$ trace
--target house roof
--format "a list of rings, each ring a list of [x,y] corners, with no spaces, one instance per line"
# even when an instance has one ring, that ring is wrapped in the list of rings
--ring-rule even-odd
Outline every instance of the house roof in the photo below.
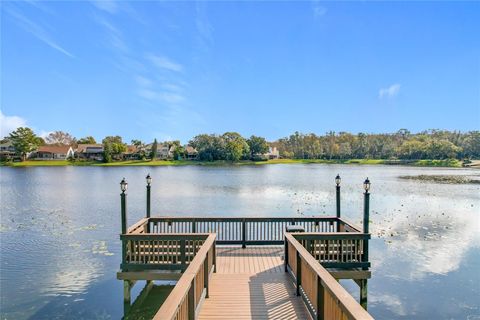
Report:
[[[138,150],[137,146],[133,145],[127,145],[127,149],[124,153],[128,154],[132,154],[138,151]]]
[[[55,153],[60,154],[67,154],[71,148],[70,146],[56,146],[44,145],[46,146],[42,146],[38,147],[37,152]]]
[[[103,145],[101,144],[78,144],[76,151],[78,153],[83,153],[87,152],[87,148],[102,148],[103,151]]]
[[[187,145],[185,148],[186,152],[189,154],[198,153],[198,152],[194,147]]]

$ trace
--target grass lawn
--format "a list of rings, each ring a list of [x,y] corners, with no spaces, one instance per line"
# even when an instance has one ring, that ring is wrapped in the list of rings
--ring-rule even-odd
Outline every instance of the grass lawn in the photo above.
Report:
[[[224,161],[215,161],[211,162],[205,161],[177,160],[160,160],[150,161],[139,160],[121,161],[109,163],[104,163],[88,161],[76,161],[72,162],[64,160],[55,161],[53,160],[32,160],[21,162],[15,162],[1,163],[1,166],[21,167],[42,166],[131,166],[177,166],[192,165],[207,166],[256,165],[279,164],[362,164],[373,165],[378,164],[401,165],[437,167],[462,167],[462,162],[454,159],[448,160],[422,160],[410,161],[392,160],[370,159],[326,160],[322,159],[276,159],[278,160],[258,161],[253,161],[245,160],[236,162]]]

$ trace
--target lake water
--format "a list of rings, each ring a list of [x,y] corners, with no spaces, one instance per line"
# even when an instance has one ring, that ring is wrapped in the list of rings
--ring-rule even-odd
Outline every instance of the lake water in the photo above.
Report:
[[[335,215],[334,178],[338,172],[342,177],[342,215],[360,225],[362,217],[362,182],[368,176],[371,181],[371,225],[372,239],[370,247],[372,278],[368,284],[369,313],[379,319],[480,319],[480,186],[440,184],[398,179],[402,175],[435,174],[480,175],[480,171],[471,169],[444,169],[384,166],[326,165],[309,164],[224,167],[74,167],[0,168],[1,223],[0,228],[0,276],[0,319],[120,319],[123,313],[123,283],[115,279],[121,259],[119,235],[120,229],[119,182],[123,176],[129,181],[128,198],[129,223],[133,224],[145,214],[145,175],[152,174],[152,215],[191,216],[288,216]],[[358,287],[351,281],[341,282],[358,298]]]

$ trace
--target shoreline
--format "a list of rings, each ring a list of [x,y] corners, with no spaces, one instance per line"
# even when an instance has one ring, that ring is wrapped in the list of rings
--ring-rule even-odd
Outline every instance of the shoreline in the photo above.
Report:
[[[255,161],[245,160],[234,162],[220,160],[216,161],[178,160],[157,160],[153,161],[145,160],[131,160],[106,163],[86,161],[50,160],[32,160],[21,162],[2,162],[0,166],[9,167],[37,167],[79,166],[108,167],[123,166],[236,166],[251,165],[249,166],[280,164],[345,164],[350,165],[354,164],[361,165],[389,165],[402,166],[425,167],[437,167],[462,168],[462,161],[454,159],[446,160],[393,160],[371,159],[357,159],[335,160],[313,159],[277,159],[279,160]]]

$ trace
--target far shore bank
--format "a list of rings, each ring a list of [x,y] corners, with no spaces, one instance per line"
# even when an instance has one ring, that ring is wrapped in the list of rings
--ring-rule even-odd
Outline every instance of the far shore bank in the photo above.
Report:
[[[108,163],[85,161],[49,160],[32,160],[21,162],[3,162],[0,166],[19,167],[52,166],[96,166],[100,167],[125,166],[186,166],[190,165],[203,166],[231,166],[254,165],[287,164],[334,164],[383,165],[397,165],[423,167],[462,167],[462,161],[454,159],[444,160],[393,160],[371,159],[347,159],[343,160],[305,159],[276,159],[278,160],[258,161],[251,161],[247,160],[235,162],[223,161],[207,161],[185,160],[138,160],[120,161]]]

